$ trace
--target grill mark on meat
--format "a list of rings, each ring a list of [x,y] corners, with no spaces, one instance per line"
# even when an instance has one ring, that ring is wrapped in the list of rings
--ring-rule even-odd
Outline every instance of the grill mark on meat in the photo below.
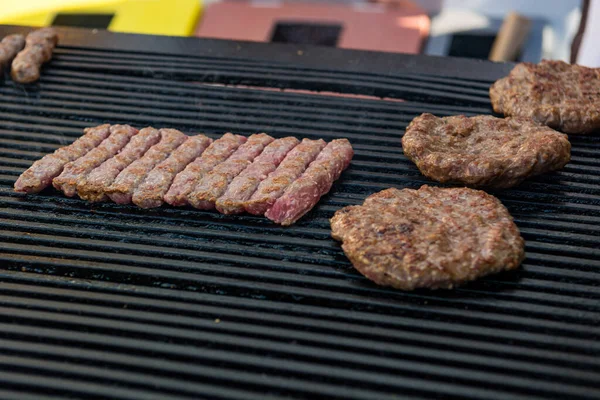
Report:
[[[27,35],[25,48],[20,52],[16,56],[12,63],[12,68],[11,75],[14,81],[21,83],[31,83],[38,80],[40,76],[40,72],[42,64],[50,61],[54,49],[58,41],[58,33],[52,28],[43,28],[38,30],[34,31]]]
[[[25,44],[25,37],[19,34],[7,35],[9,36],[4,37],[0,43],[0,74],[4,73],[4,69],[8,66],[20,51],[24,48]]]
[[[110,135],[110,124],[105,124],[96,127],[84,129],[84,135],[76,140],[70,145],[57,149],[54,153],[46,155],[41,159],[34,162],[16,181],[14,187],[15,191],[29,193],[37,193],[49,186],[54,178],[60,175],[66,164],[75,160],[83,156],[98,145]]]
[[[180,172],[193,160],[200,156],[211,143],[213,141],[204,135],[198,135],[190,137],[167,158],[155,167],[135,190],[132,199],[133,203],[142,208],[149,208],[160,207],[164,201],[163,199],[171,184],[176,175]]]
[[[169,204],[175,206],[182,206],[188,204],[187,196],[197,185],[204,175],[214,168],[214,167],[227,159],[237,150],[239,146],[246,142],[247,138],[243,136],[226,133],[220,138],[211,143],[201,156],[187,165],[185,169],[176,176],[164,199]]]
[[[278,139],[269,144],[259,156],[255,159],[253,163],[232,180],[223,196],[217,199],[215,206],[219,212],[226,214],[242,213],[244,210],[244,204],[249,199],[259,186],[260,182],[267,178],[270,173],[273,172],[291,150],[301,142],[296,137],[285,137],[287,138]]]
[[[105,193],[106,189],[111,185],[122,170],[141,157],[149,148],[157,143],[160,139],[160,132],[153,128],[149,127],[141,129],[139,133],[133,137],[120,153],[106,161],[98,167],[91,171],[86,180],[79,183],[77,187],[78,195],[85,200],[95,202],[104,201],[108,199]]]
[[[250,213],[256,215],[263,215],[275,202],[284,192],[286,188],[304,172],[310,163],[314,161],[326,145],[325,141],[321,139],[317,140],[303,139],[301,143],[291,150],[275,171],[270,174],[267,178],[260,183],[257,189],[252,195],[250,199],[244,205],[245,210]]]
[[[215,202],[226,190],[229,183],[246,168],[250,165],[255,158],[262,152],[265,147],[274,140],[271,136],[262,133],[253,135],[248,138],[247,142],[242,145],[225,161],[206,174],[199,182],[195,189],[188,195],[188,200],[189,204],[196,208],[203,209],[211,209],[215,208]]]
[[[570,144],[566,135],[557,132],[547,127],[539,125],[527,118],[516,117],[503,119],[490,116],[465,117],[461,115],[441,118],[425,113],[413,120],[407,128],[402,140],[402,144],[405,155],[416,164],[420,171],[426,176],[442,183],[451,182],[476,187],[508,188],[518,184],[528,177],[562,168],[570,159]]]
[[[118,175],[113,184],[107,188],[106,193],[111,200],[119,204],[127,204],[131,203],[134,191],[152,169],[158,164],[164,160],[187,139],[186,135],[174,129],[160,129],[161,140],[153,146],[139,159],[128,166]]]
[[[330,190],[333,183],[349,165],[354,154],[350,142],[346,139],[335,139],[324,148],[315,161],[311,163],[304,173],[286,189],[284,193],[264,215],[274,222],[285,226],[293,224],[316,205],[320,198]]]
[[[387,189],[368,197],[362,206],[351,206],[338,210],[331,220],[332,237],[341,242],[344,253],[360,273],[377,284],[405,290],[420,288],[450,288],[486,275],[517,268],[524,259],[524,242],[507,209],[494,197],[482,191],[465,188],[436,188],[425,185],[418,190],[406,189]]]
[[[138,131],[130,126],[126,125],[114,125],[110,127],[110,135],[97,147],[90,151],[82,157],[65,165],[62,173],[57,177],[53,179],[53,186],[57,189],[62,191],[67,197],[73,197],[76,193],[77,185],[83,182],[91,171],[108,159],[112,157],[120,151]]]
[[[490,87],[489,94],[495,112],[510,116],[530,117],[537,122],[570,134],[583,134],[592,132],[600,129],[600,108],[598,104],[600,100],[600,68],[589,68],[577,65],[573,65],[558,61],[544,60],[538,64],[526,63],[517,64],[508,76],[497,81]]]

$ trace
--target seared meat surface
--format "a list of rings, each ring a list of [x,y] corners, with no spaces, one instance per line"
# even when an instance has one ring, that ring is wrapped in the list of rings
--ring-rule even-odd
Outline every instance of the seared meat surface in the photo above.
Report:
[[[466,188],[437,188],[424,185],[418,190],[393,188],[384,190],[368,197],[363,205],[346,207],[337,211],[331,221],[332,237],[342,242],[342,249],[357,270],[366,277],[378,284],[405,290],[420,288],[451,288],[486,275],[517,268],[524,259],[524,242],[510,214],[497,198],[482,191]]]

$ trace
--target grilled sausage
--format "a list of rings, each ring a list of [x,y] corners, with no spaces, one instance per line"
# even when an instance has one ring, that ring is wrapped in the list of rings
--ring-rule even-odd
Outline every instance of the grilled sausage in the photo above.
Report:
[[[266,217],[279,224],[286,225],[291,225],[314,207],[322,196],[330,190],[333,183],[349,165],[354,153],[350,142],[346,139],[336,139],[329,143],[303,174],[286,189],[284,193],[265,214]]]
[[[104,140],[110,135],[110,125],[106,124],[92,128],[85,128],[84,135],[68,146],[57,149],[54,153],[46,155],[41,159],[37,161],[19,177],[15,183],[14,188],[17,192],[35,193],[39,192],[49,186],[54,178],[60,175],[66,164],[78,159],[100,144]]]
[[[152,169],[166,158],[187,139],[186,135],[174,129],[160,129],[161,138],[160,142],[153,146],[145,153],[143,157],[132,163],[119,174],[112,185],[107,188],[106,193],[110,199],[119,204],[126,204],[131,203],[134,191]]]
[[[268,210],[283,193],[286,188],[304,172],[307,167],[318,155],[326,145],[325,141],[321,139],[317,140],[303,139],[301,143],[292,150],[281,163],[277,169],[273,172],[263,181],[259,185],[256,191],[248,201],[244,205],[247,212],[256,215],[262,215]]]
[[[111,185],[122,170],[138,159],[152,146],[160,140],[160,132],[152,127],[141,129],[139,134],[135,135],[119,154],[114,157],[109,159],[98,167],[91,171],[87,178],[79,183],[77,187],[78,194],[82,199],[94,202],[104,201],[108,199],[105,193],[106,189]]]
[[[193,160],[200,156],[213,140],[203,135],[198,135],[190,137],[180,146],[166,159],[155,167],[147,176],[143,182],[135,190],[132,199],[133,203],[142,208],[151,208],[160,207],[164,202],[164,197],[175,177],[181,171]]]
[[[232,156],[222,163],[218,165],[203,178],[193,192],[188,195],[188,201],[193,207],[201,209],[214,209],[216,200],[225,192],[229,183],[246,168],[263,150],[266,146],[274,140],[271,136],[263,133],[250,136],[245,144],[241,145],[238,149]]]
[[[226,133],[220,138],[216,140],[206,149],[202,155],[192,162],[181,172],[176,176],[164,199],[169,204],[175,206],[182,206],[188,204],[187,199],[187,195],[195,188],[199,181],[203,176],[217,165],[229,158],[238,147],[246,142],[247,138],[243,136]]]
[[[240,213],[244,211],[244,204],[252,195],[255,192],[261,181],[267,178],[269,174],[275,170],[285,157],[300,141],[294,137],[288,137],[276,140],[267,146],[264,150],[254,161],[251,165],[231,181],[225,193],[216,202],[216,207],[219,212],[226,214]]]
[[[7,35],[9,36],[4,37],[0,43],[0,74],[2,74],[5,67],[9,65],[18,53],[24,48],[25,44],[25,37],[19,34]]]
[[[40,76],[40,72],[42,64],[47,62],[51,59],[53,51],[58,41],[58,33],[52,28],[44,28],[32,32],[27,35],[25,48],[16,56],[12,63],[12,68],[11,75],[14,81],[21,83],[31,83],[37,81]]]
[[[108,159],[114,156],[128,143],[132,136],[138,133],[137,129],[127,125],[114,125],[110,127],[111,135],[98,146],[82,157],[65,165],[63,172],[57,177],[53,179],[53,186],[57,189],[63,191],[66,196],[73,197],[76,193],[77,185],[86,178],[89,173]]]

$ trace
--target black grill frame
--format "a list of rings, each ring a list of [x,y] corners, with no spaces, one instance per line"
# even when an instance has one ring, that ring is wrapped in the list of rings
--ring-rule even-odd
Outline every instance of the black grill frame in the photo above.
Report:
[[[513,65],[472,60],[354,51],[314,47],[120,34],[62,27],[60,45],[38,84],[24,87],[5,79],[0,88],[0,398],[31,399],[81,398],[240,399],[298,398],[365,399],[412,398],[477,399],[600,398],[600,249],[600,136],[572,137],[572,162],[562,171],[532,179],[513,189],[494,192],[510,210],[527,243],[527,257],[521,269],[483,279],[455,290],[402,292],[375,286],[354,271],[329,233],[327,219],[342,206],[361,203],[367,195],[391,186],[416,188],[428,182],[402,154],[399,138],[410,119],[424,111],[439,115],[492,113],[486,93],[490,83],[507,74]],[[291,228],[277,227],[265,219],[167,207],[152,211],[109,203],[93,205],[47,190],[36,196],[24,196],[11,191],[16,177],[36,159],[79,136],[82,128],[106,122],[178,128],[187,133],[203,132],[214,138],[226,131],[247,134],[264,131],[277,137],[349,138],[357,151],[351,167],[315,209]],[[405,102],[262,90],[266,88],[300,89],[403,99]],[[24,27],[0,26],[0,35],[30,30]]]

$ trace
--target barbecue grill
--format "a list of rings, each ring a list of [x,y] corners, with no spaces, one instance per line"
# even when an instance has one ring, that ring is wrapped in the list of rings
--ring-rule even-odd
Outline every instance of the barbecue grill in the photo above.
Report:
[[[526,240],[527,258],[519,270],[488,277],[454,290],[402,292],[373,285],[354,270],[330,235],[328,220],[339,207],[361,203],[366,196],[388,187],[415,188],[429,182],[403,155],[399,139],[410,120],[420,114],[492,114],[487,92],[490,83],[507,74],[513,65],[471,60],[352,51],[317,47],[129,35],[61,28],[61,42],[38,84],[24,87],[5,79],[0,88],[0,399],[256,399],[295,398],[366,399],[430,398],[451,399],[600,399],[600,136],[572,137],[572,160],[562,171],[533,178],[513,189],[494,192],[509,209]],[[203,132],[214,138],[227,131],[246,135],[263,131],[275,137],[348,138],[357,152],[351,166],[317,207],[293,226],[283,229],[264,218],[168,207],[152,210],[106,203],[94,205],[47,190],[31,197],[12,192],[13,182],[33,161],[80,136],[83,128],[107,122],[173,128],[189,133]],[[29,28],[2,26],[0,34],[27,32]],[[363,96],[325,96],[321,91]]]

